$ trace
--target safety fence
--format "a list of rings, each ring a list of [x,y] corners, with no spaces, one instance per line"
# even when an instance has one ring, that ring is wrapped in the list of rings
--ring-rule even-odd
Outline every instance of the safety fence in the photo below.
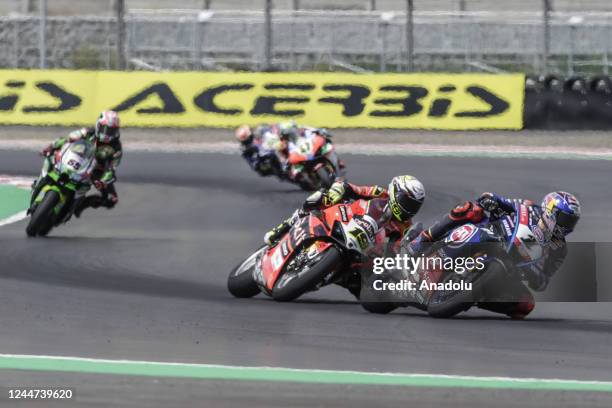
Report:
[[[93,16],[50,16],[33,13],[0,17],[0,67],[11,68],[189,70],[227,71],[240,70],[391,72],[522,72],[567,75],[609,74],[612,37],[612,7],[600,12],[554,7],[552,0],[524,2],[512,9],[474,8],[472,0],[462,8],[436,9],[426,8],[430,1],[394,1],[392,10],[303,10],[263,8],[264,1],[241,10],[197,9],[120,9],[116,16],[112,13]],[[484,5],[506,3],[491,0],[478,3]]]

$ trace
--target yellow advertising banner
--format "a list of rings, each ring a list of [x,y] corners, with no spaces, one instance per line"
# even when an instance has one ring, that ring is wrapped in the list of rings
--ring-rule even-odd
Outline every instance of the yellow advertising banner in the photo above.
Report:
[[[524,79],[523,74],[398,74],[296,73],[140,72],[38,70],[0,70],[0,123],[32,125],[91,125],[101,110],[114,109],[120,113],[123,126],[180,127],[224,127],[282,121],[291,119],[310,126],[329,127],[431,129],[520,129],[523,125]]]

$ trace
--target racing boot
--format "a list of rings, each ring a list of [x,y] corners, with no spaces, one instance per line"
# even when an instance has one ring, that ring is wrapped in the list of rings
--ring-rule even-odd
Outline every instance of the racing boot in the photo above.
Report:
[[[79,218],[84,210],[88,208],[92,208],[96,209],[100,207],[104,207],[108,209],[114,208],[118,201],[118,195],[110,193],[105,193],[107,194],[101,196],[97,195],[88,196],[81,200],[76,206],[74,211],[74,215]]]
[[[307,212],[303,210],[299,209],[292,214],[292,216],[285,220],[279,225],[266,233],[264,237],[265,244],[271,247],[275,246],[283,235],[286,234],[299,218],[305,215]]]
[[[355,271],[351,271],[351,272],[344,274],[340,281],[336,283],[345,288],[358,300],[360,299],[361,287],[362,286],[361,281],[361,275]]]
[[[84,198],[78,202],[75,208],[74,212],[75,218],[80,218],[83,211],[88,208],[99,208],[102,204],[102,197],[97,195],[92,195],[94,196],[89,196]]]
[[[275,246],[280,238],[289,231],[292,225],[289,220],[284,220],[281,224],[269,231],[264,235],[264,240],[266,244],[270,247]]]

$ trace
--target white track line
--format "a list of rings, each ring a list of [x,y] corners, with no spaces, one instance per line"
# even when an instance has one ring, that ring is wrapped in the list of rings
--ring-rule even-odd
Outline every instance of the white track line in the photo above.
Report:
[[[601,149],[574,147],[523,146],[509,145],[490,146],[476,145],[439,145],[410,143],[388,144],[358,143],[337,144],[338,151],[342,154],[360,154],[378,156],[428,156],[483,157],[503,157],[543,159],[553,159],[558,158],[569,159],[612,160],[612,149]],[[126,151],[143,152],[180,153],[211,153],[237,155],[239,151],[237,144],[232,142],[190,142],[180,143],[135,142],[125,141],[124,146]],[[43,143],[39,140],[27,140],[0,140],[0,150],[21,150],[38,151]]]
[[[27,216],[27,211],[23,211],[4,219],[0,220],[0,227],[18,222],[26,218]]]
[[[4,175],[0,174],[0,185],[9,185],[25,189],[29,189],[31,185],[33,179],[32,178]],[[0,219],[0,227],[18,222],[26,218],[28,213],[25,210],[4,219]]]

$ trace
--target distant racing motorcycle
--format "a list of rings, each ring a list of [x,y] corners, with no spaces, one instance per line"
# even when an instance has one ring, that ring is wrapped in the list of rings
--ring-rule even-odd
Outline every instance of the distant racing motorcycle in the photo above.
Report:
[[[317,190],[324,188],[329,188],[336,178],[345,174],[344,164],[338,157],[330,135],[326,132],[317,132],[310,138],[300,137],[296,142],[295,148],[289,153],[288,160],[288,178],[296,183],[303,189],[308,191]]]
[[[71,217],[79,201],[83,199],[91,186],[91,174],[96,166],[95,145],[82,139],[74,142],[67,143],[60,149],[45,157],[47,164],[43,167],[43,171],[38,182],[33,188],[30,205],[27,212],[30,217],[26,230],[27,235],[31,237],[48,235],[52,228],[68,221]]]

